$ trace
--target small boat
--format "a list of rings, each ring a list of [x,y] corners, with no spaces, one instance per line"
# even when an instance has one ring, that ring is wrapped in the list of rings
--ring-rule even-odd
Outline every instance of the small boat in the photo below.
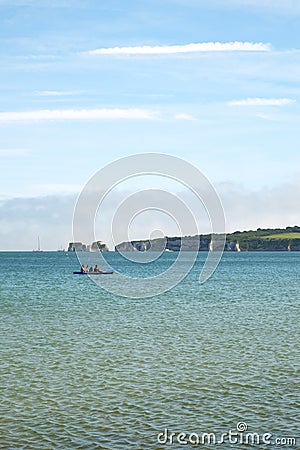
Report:
[[[32,251],[34,252],[42,252],[40,244],[40,239],[38,235],[37,240],[37,249],[35,250]]]
[[[86,275],[99,275],[108,274],[112,274],[115,272],[112,270],[105,270],[107,271],[97,272],[88,272],[74,271],[73,274]]]

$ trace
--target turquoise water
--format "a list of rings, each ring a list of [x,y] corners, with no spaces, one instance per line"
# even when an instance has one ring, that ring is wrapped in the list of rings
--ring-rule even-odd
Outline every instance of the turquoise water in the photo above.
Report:
[[[296,446],[280,444],[276,448],[299,448],[299,374],[299,289],[300,253],[226,253],[214,276],[203,285],[197,283],[199,271],[196,267],[183,282],[171,291],[153,298],[133,299],[114,296],[102,290],[87,277],[72,275],[73,270],[79,270],[75,254],[44,253],[0,253],[1,299],[1,390],[0,449],[108,449],[215,448],[212,444],[196,445],[164,444],[156,437],[166,429],[175,433],[222,433],[236,429],[238,421],[247,423],[248,431],[275,436],[297,438]],[[126,266],[129,273],[131,265],[111,252],[107,257],[119,268]],[[161,268],[169,266],[177,254],[167,253],[158,261]],[[252,446],[226,442],[216,448],[244,449]],[[255,448],[272,448],[266,444],[258,444]],[[115,273],[108,281],[114,283]],[[199,257],[203,262],[205,254]]]

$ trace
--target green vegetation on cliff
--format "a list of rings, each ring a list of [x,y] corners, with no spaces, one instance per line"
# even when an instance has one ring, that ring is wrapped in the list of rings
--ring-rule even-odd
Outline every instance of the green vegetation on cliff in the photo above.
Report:
[[[300,226],[294,226],[292,227],[287,227],[284,229],[264,229],[258,228],[257,230],[243,231],[244,232],[237,231],[233,233],[227,234],[226,245],[230,245],[231,248],[236,247],[236,250],[245,251],[300,251]]]
[[[226,234],[225,251],[300,251],[300,226],[294,226],[283,229],[261,229],[245,231],[238,231]],[[155,240],[144,240],[119,243],[115,248],[116,251],[145,251],[149,250],[156,251],[161,251],[165,250],[176,251],[182,250],[187,251],[200,251],[217,250],[210,234],[205,234],[198,236],[187,236],[183,237],[177,236],[154,239]]]
[[[292,232],[288,233],[284,233],[274,234],[263,237],[265,239],[300,239],[300,233]]]

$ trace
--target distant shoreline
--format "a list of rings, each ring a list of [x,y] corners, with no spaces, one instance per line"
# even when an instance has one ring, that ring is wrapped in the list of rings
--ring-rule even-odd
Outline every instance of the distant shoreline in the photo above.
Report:
[[[300,226],[294,226],[283,229],[278,228],[274,229],[261,229],[246,231],[236,231],[233,233],[227,233],[224,245],[224,241],[217,238],[222,236],[217,234],[213,237],[209,234],[179,237],[168,237],[149,240],[136,240],[119,244],[115,247],[115,251],[121,252],[128,251],[160,251],[164,250],[171,251],[223,251],[239,252],[252,251],[264,252],[277,251],[300,251]]]
[[[212,248],[212,234],[202,234],[194,236],[177,236],[154,239],[144,239],[128,241],[123,242],[115,246],[114,250],[110,250],[106,244],[102,241],[97,241],[90,246],[80,243],[70,242],[66,251],[60,250],[43,250],[39,251],[33,250],[0,250],[1,253],[8,252],[17,252],[41,254],[46,253],[55,253],[70,254],[78,252],[94,252],[103,251],[112,253],[115,252],[127,252],[136,251],[140,252],[151,251],[195,251],[203,252],[213,250],[220,250],[217,248]],[[300,226],[295,225],[284,228],[272,228],[243,231],[237,231],[226,234],[226,238],[224,251],[239,252],[251,251],[262,252],[287,252],[300,251]],[[221,235],[214,235],[217,237]]]
[[[235,252],[254,251],[300,251],[300,227],[296,225],[283,228],[272,228],[243,231],[237,231],[227,234],[225,240],[220,239],[221,235],[204,234],[192,236],[177,236],[152,239],[143,239],[139,240],[125,241],[116,245],[114,251],[118,252],[175,251],[207,251],[231,251]],[[68,252],[81,251],[109,251],[108,246],[101,241],[97,241],[90,245],[86,245],[80,242],[70,242],[68,248]]]

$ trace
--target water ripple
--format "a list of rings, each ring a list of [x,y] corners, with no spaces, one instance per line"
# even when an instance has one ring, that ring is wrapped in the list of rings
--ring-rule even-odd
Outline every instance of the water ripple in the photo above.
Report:
[[[88,449],[160,449],[156,442],[157,434],[167,428],[174,431],[205,432],[223,432],[236,427],[237,422],[246,421],[252,430],[294,436],[299,422],[299,328],[296,312],[299,307],[298,272],[287,268],[300,266],[294,255],[240,255],[227,255],[213,278],[201,287],[197,282],[197,272],[193,273],[173,291],[156,298],[141,301],[118,298],[102,292],[87,279],[76,279],[71,275],[77,261],[54,254],[12,256],[7,254],[1,261],[3,274],[12,262],[17,272],[13,275],[8,272],[1,282],[1,402],[0,449]],[[280,275],[283,271],[286,277],[284,283]]]

